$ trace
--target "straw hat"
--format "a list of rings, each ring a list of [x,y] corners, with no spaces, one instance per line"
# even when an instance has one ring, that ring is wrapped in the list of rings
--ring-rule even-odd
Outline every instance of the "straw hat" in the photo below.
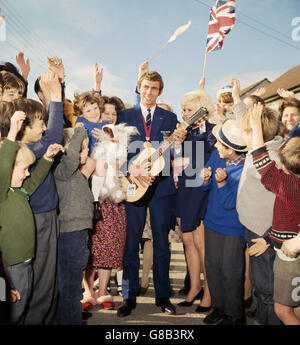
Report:
[[[238,152],[247,152],[248,150],[247,145],[244,140],[242,130],[238,122],[234,120],[229,120],[229,119],[224,122],[224,123],[220,125],[216,125],[213,129],[212,132],[216,139],[226,146]]]

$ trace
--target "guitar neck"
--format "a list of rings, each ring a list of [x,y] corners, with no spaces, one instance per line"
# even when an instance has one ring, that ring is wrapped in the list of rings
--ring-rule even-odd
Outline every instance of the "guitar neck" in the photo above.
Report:
[[[169,136],[149,158],[151,162],[153,162],[159,158],[176,140],[173,132],[171,136]],[[200,119],[208,114],[208,112],[206,108],[201,107],[201,108],[196,111],[188,120],[180,124],[181,129],[186,129]]]

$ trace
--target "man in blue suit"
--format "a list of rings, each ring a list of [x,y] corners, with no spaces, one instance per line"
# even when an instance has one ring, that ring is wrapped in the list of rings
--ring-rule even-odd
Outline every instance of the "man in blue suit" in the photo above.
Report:
[[[129,315],[136,305],[136,298],[139,287],[139,243],[144,229],[146,214],[146,208],[149,207],[150,213],[150,220],[153,238],[153,276],[157,306],[161,307],[162,311],[171,314],[176,314],[176,309],[169,299],[170,291],[168,234],[171,227],[172,209],[176,193],[172,173],[168,176],[160,177],[154,193],[149,201],[144,206],[139,206],[126,202],[127,227],[126,242],[123,263],[123,272],[122,291],[124,303],[118,310],[117,316],[122,317]],[[148,71],[141,76],[138,82],[138,90],[141,98],[139,106],[125,110],[118,116],[118,123],[125,123],[130,126],[136,126],[139,131],[138,135],[134,136],[129,147],[129,152],[135,151],[135,147],[143,148],[139,144],[149,140],[154,148],[165,139],[163,138],[174,133],[176,139],[181,142],[185,139],[186,131],[176,127],[178,122],[177,117],[174,113],[158,107],[156,101],[163,91],[163,80],[159,73],[152,71]],[[144,169],[144,173],[135,173],[136,177],[141,183],[151,185],[154,179],[150,174],[146,174]],[[137,155],[136,152],[128,154],[129,168],[129,173],[137,170],[130,162],[131,158]],[[170,159],[166,164],[170,170]]]

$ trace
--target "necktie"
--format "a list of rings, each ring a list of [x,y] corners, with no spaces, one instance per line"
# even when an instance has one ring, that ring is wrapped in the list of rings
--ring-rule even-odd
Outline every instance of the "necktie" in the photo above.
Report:
[[[146,118],[146,124],[147,128],[149,128],[151,124],[151,109],[147,109],[148,112]]]

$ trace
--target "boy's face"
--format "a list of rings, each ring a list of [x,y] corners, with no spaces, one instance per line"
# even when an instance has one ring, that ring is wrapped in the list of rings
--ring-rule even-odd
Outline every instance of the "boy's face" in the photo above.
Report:
[[[88,103],[83,107],[82,112],[82,116],[88,120],[88,121],[95,122],[99,122],[100,118],[100,111],[99,107],[97,103]]]
[[[37,118],[33,121],[32,127],[28,126],[26,126],[24,133],[24,137],[26,138],[26,142],[31,143],[31,142],[35,142],[41,139],[43,134],[46,129],[45,121]]]
[[[117,113],[114,105],[112,104],[108,104],[108,103],[104,105],[104,111],[101,115],[101,120],[104,121],[108,121],[112,123],[113,124],[115,124],[117,120]]]
[[[29,170],[29,165],[27,164],[22,163],[15,165],[13,169],[11,178],[11,182],[10,186],[13,188],[17,188],[22,187],[23,182],[27,176],[28,177],[30,175]]]
[[[22,91],[16,88],[4,88],[2,92],[2,101],[12,102],[13,100],[18,99],[22,97]]]
[[[217,141],[215,145],[215,146],[217,149],[219,153],[220,158],[227,159],[229,159],[231,156],[232,150],[223,145],[220,141]]]
[[[192,102],[188,102],[188,103],[183,104],[181,108],[182,112],[182,118],[185,122],[186,121],[198,110],[198,108],[196,104]]]

